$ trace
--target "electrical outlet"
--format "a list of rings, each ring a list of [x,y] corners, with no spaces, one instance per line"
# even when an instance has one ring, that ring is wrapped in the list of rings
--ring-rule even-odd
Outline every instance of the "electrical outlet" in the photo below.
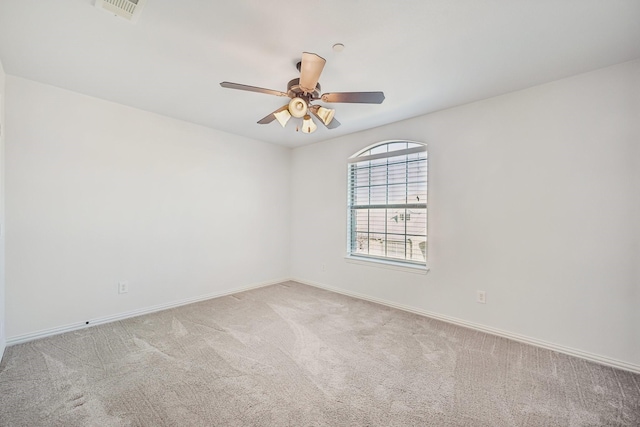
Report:
[[[477,302],[480,303],[485,304],[486,302],[486,292],[484,291],[478,290],[477,293]]]
[[[118,293],[120,294],[127,293],[129,289],[129,285],[127,281],[120,281],[118,284]]]

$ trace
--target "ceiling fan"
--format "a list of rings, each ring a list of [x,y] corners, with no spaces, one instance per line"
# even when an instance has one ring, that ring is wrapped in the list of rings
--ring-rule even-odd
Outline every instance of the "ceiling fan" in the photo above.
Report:
[[[301,61],[297,63],[297,68],[300,72],[300,78],[292,79],[287,85],[287,92],[268,89],[224,81],[220,83],[221,87],[261,93],[291,98],[289,103],[272,112],[256,123],[267,124],[277,119],[283,128],[291,117],[303,118],[301,130],[305,133],[313,133],[318,127],[311,118],[311,114],[319,120],[329,129],[337,128],[340,124],[334,117],[335,110],[311,103],[318,100],[328,103],[357,103],[380,104],[385,100],[384,92],[345,92],[325,93],[321,95],[321,87],[318,80],[327,60],[314,53],[303,52]]]

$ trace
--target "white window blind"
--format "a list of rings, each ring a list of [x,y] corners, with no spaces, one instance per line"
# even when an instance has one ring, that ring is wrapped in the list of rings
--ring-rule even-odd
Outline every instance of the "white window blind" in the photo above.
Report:
[[[426,265],[427,255],[427,156],[426,145],[420,143],[405,141],[392,141],[375,145],[349,159],[348,174],[348,254],[352,256],[394,261],[406,263]]]

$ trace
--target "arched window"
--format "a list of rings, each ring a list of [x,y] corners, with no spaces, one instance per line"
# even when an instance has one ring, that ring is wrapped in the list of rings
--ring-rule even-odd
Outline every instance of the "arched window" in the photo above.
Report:
[[[368,147],[352,156],[348,161],[348,256],[353,257],[361,257],[373,260],[383,260],[418,265],[426,265],[427,255],[427,157],[426,144],[409,141],[386,141]]]

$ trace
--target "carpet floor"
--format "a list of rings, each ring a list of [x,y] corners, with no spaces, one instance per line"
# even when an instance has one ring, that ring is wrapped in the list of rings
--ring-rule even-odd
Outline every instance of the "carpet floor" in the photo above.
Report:
[[[0,426],[8,426],[459,426],[640,426],[640,375],[595,364],[572,357],[293,282],[289,282],[11,346],[0,365]]]

